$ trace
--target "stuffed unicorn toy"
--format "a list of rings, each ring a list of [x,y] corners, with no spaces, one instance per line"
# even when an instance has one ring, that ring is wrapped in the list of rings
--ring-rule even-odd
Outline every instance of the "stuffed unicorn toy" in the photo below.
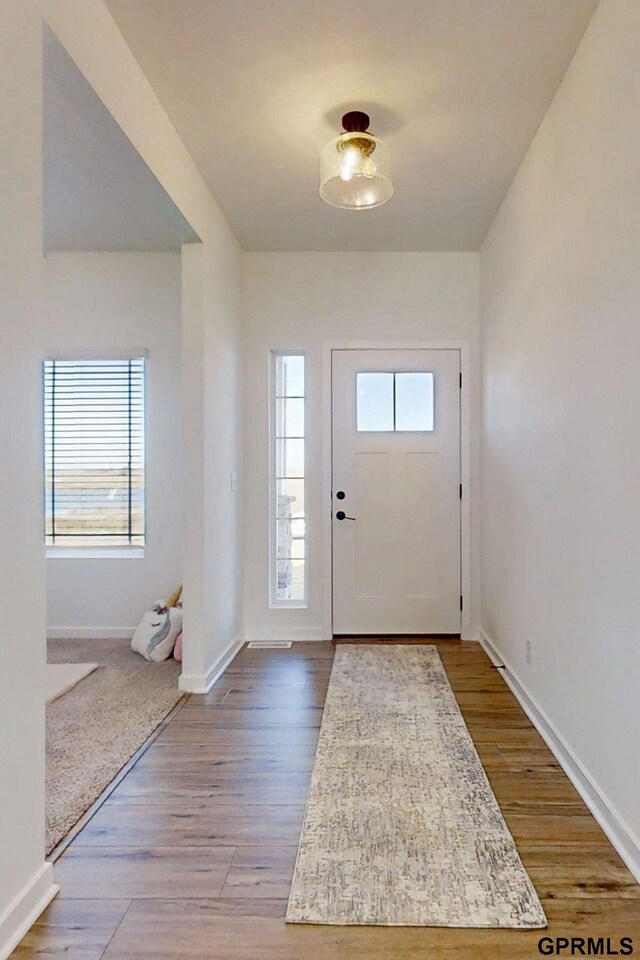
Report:
[[[182,610],[163,601],[157,601],[150,610],[145,613],[140,624],[136,630],[131,643],[132,649],[142,655],[145,659],[156,662],[165,660],[172,654],[176,639],[182,628]]]

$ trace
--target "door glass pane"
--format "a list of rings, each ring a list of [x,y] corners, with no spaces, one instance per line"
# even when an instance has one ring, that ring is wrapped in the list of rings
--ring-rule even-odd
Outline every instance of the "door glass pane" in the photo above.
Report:
[[[292,519],[279,519],[276,524],[276,547],[278,559],[304,559],[305,553],[304,532],[300,535],[296,536],[296,532],[301,529],[298,522]]]
[[[304,515],[304,479],[276,480],[277,510],[277,518],[289,517],[296,518]]]
[[[383,372],[359,372],[356,377],[357,405],[357,430],[361,432],[382,431],[394,431],[394,374]]]
[[[280,355],[278,359],[276,375],[276,396],[297,397],[304,397],[304,373],[305,359],[303,355]]]
[[[276,598],[280,600],[301,601],[305,599],[305,560],[276,560]]]
[[[291,547],[291,555],[292,559],[305,559],[305,543],[304,538],[297,538],[293,537]]]
[[[304,477],[304,439],[280,439],[276,441],[276,478],[300,478]]]
[[[276,399],[276,437],[304,438],[304,399],[299,398],[291,399],[284,399]]]
[[[288,519],[278,519],[276,523],[276,556],[278,560],[283,559],[291,559],[291,554],[292,539],[291,532],[291,521]]]
[[[290,521],[292,538],[295,539],[304,540],[305,536],[305,517],[295,514]]]
[[[395,373],[395,430],[400,431],[434,431],[434,374],[427,372]]]

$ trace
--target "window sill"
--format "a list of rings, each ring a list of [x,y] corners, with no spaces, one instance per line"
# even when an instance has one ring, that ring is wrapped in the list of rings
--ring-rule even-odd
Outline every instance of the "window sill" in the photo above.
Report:
[[[132,547],[127,546],[117,547],[56,547],[46,547],[46,559],[53,559],[137,559],[143,559],[145,554],[145,548],[136,546]]]

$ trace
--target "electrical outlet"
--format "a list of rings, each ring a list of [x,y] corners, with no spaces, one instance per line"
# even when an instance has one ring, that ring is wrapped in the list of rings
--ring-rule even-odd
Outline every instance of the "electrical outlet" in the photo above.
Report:
[[[527,664],[531,664],[532,660],[532,652],[533,642],[531,638],[526,638],[526,660]]]

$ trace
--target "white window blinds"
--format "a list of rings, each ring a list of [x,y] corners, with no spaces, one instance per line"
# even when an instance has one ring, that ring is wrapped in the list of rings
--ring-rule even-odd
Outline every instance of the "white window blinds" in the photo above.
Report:
[[[145,444],[144,440],[145,400],[145,359],[81,361],[49,360],[44,362],[45,524],[46,544],[59,546],[83,546],[144,545],[145,527]]]

